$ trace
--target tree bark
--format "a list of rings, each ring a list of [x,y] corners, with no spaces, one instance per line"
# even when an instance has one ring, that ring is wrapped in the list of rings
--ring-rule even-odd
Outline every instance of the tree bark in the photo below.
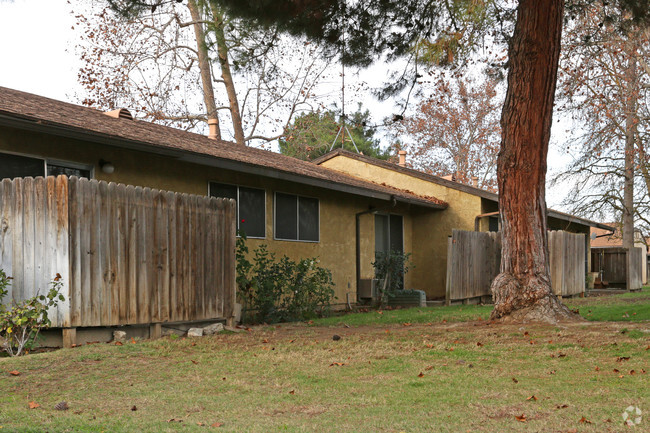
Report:
[[[202,86],[208,121],[213,119],[218,121],[214,124],[216,128],[216,139],[220,140],[221,137],[214,91],[212,84],[212,76],[210,66],[210,60],[206,43],[205,34],[201,22],[201,15],[195,0],[188,0],[188,8],[194,23],[193,26],[196,38],[198,53],[198,60],[202,84]]]
[[[499,188],[499,204],[503,236],[501,272],[493,282],[491,287],[495,303],[492,319],[504,318],[515,321],[540,321],[553,323],[559,320],[567,320],[576,318],[552,292],[549,268],[545,193],[546,165],[559,58],[564,6],[564,0],[520,0],[516,25],[509,53],[508,89],[501,120],[503,134],[501,148],[498,157],[497,176]]]
[[[229,99],[231,116],[234,130],[235,140],[237,144],[245,145],[245,139],[241,115],[236,92],[228,58],[228,48],[226,44],[226,40],[223,26],[224,26],[223,14],[214,0],[210,0],[210,7],[213,15],[213,19],[215,27],[215,36],[216,40],[218,57],[227,94]]]
[[[638,92],[636,88],[636,50],[632,47],[628,47],[628,66],[626,72],[626,101],[625,114],[626,118],[625,131],[625,156],[624,179],[623,214],[622,223],[623,247],[630,251],[634,246],[634,175],[635,153],[635,144],[636,132],[638,121],[636,118],[637,112],[636,101],[638,97]]]

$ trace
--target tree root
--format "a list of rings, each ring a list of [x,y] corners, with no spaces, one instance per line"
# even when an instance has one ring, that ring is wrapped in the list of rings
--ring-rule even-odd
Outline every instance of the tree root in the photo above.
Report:
[[[536,276],[530,276],[525,281],[521,281],[511,274],[502,273],[497,276],[491,286],[495,304],[495,308],[491,315],[492,320],[497,319],[506,323],[522,323],[537,322],[551,324],[556,324],[560,322],[575,322],[583,319],[569,310],[552,292],[550,282]]]

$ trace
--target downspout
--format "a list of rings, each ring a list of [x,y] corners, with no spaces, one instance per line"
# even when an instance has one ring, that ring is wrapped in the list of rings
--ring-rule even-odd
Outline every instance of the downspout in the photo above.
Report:
[[[481,219],[484,217],[496,216],[499,215],[499,211],[495,211],[497,212],[492,212],[488,213],[480,214],[475,217],[475,231],[478,232],[479,230],[480,223],[480,219]]]
[[[356,230],[356,287],[357,294],[360,284],[361,275],[360,268],[361,264],[360,249],[360,216],[367,214],[372,214],[393,208],[396,206],[397,202],[394,196],[391,196],[391,204],[380,208],[371,208],[365,211],[360,212],[355,214]]]

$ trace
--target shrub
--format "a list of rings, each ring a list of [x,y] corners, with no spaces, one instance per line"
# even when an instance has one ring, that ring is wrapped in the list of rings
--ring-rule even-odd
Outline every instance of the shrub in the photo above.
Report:
[[[377,252],[375,256],[375,260],[372,264],[375,270],[376,279],[383,280],[379,286],[378,295],[378,304],[381,306],[386,304],[388,296],[398,290],[404,290],[403,283],[404,276],[412,266],[410,259],[411,253],[407,253],[391,250],[389,253]]]
[[[283,321],[302,320],[324,314],[329,308],[334,295],[332,276],[330,271],[318,265],[318,259],[312,258],[294,261],[285,255],[277,261],[275,254],[269,252],[266,245],[261,245],[253,251],[253,262],[249,261],[245,235],[241,235],[237,241],[237,278],[238,294],[243,306],[243,314],[251,313],[252,317],[246,319],[270,323]]]
[[[3,305],[3,299],[8,293],[11,277],[8,277],[4,271],[0,269],[0,341],[2,345],[2,349],[12,356],[18,356],[30,350],[34,347],[41,330],[50,326],[51,322],[48,316],[48,309],[57,305],[59,301],[64,301],[64,296],[60,292],[62,285],[61,277],[58,273],[50,285],[47,295],[38,295],[16,303],[13,299],[9,305]]]

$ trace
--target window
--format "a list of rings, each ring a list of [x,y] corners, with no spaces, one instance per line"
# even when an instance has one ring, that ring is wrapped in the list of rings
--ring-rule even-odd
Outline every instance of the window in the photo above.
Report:
[[[386,253],[392,251],[403,252],[403,217],[400,215],[389,214],[391,215],[381,214],[375,214],[375,252]]]
[[[87,168],[73,167],[66,164],[61,164],[47,163],[47,175],[52,176],[65,175],[70,177],[73,176],[82,177],[90,179],[91,177],[91,170]]]
[[[45,160],[29,157],[2,153],[0,156],[0,179],[8,178],[12,179],[18,177],[32,177],[43,176],[45,171]]]
[[[209,187],[210,196],[216,197],[229,198],[237,201],[237,229],[243,232],[247,237],[254,238],[265,238],[265,191],[261,189],[250,188],[232,185],[210,182]]]
[[[72,163],[56,161],[46,161],[43,159],[19,155],[0,153],[0,178],[35,177],[47,175],[52,176],[64,175],[91,178],[91,168],[88,166]]]
[[[282,240],[291,240],[319,242],[319,203],[318,199],[299,196],[281,193],[275,193],[275,225],[274,238]]]

